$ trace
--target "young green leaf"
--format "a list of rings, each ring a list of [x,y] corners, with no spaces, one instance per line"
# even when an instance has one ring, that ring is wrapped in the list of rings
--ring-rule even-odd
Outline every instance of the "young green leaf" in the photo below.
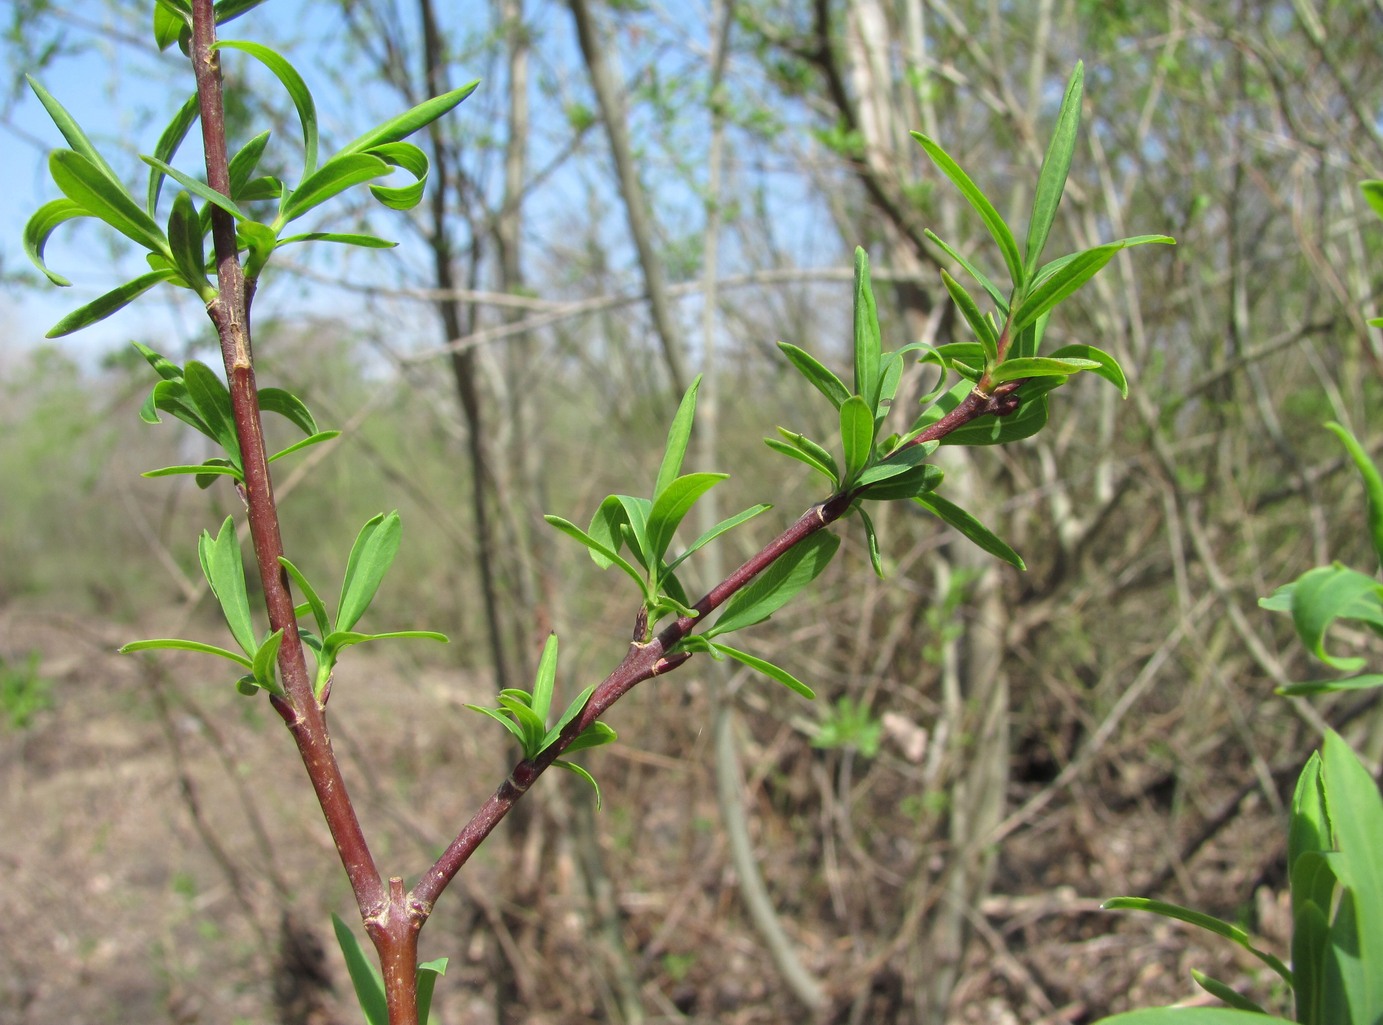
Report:
[[[43,255],[47,240],[57,227],[69,220],[90,215],[82,205],[66,198],[51,201],[42,205],[27,222],[24,230],[23,241],[26,253],[34,264],[42,271],[53,284],[62,287],[69,286],[72,282],[47,267]]]
[[[1345,447],[1364,483],[1368,526],[1375,553],[1381,566],[1383,566],[1383,477],[1369,456],[1366,450],[1350,432],[1338,423],[1328,422],[1324,426],[1337,436]]]
[[[1096,361],[1079,358],[1016,357],[1005,361],[990,371],[989,382],[994,385],[1019,379],[1045,377],[1066,377],[1082,371],[1100,369],[1100,364]]]
[[[860,476],[856,483],[856,487],[863,487],[881,482],[898,476],[922,464],[937,446],[933,444],[927,445],[914,445],[868,467]],[[873,498],[873,491],[866,497]]]
[[[859,475],[868,464],[872,454],[875,429],[874,411],[861,396],[855,395],[840,406],[840,424],[844,461],[844,481],[849,485],[853,485]]]
[[[258,394],[259,406],[262,412],[273,412],[287,419],[301,430],[306,435],[318,434],[318,426],[305,404],[296,396],[281,388],[267,387],[259,390]]]
[[[300,570],[283,555],[277,559],[298,587],[313,615],[318,633],[325,636],[332,631],[325,604]]]
[[[334,439],[343,432],[337,430],[319,432],[290,445],[270,455],[267,461],[271,463],[303,449]]]
[[[672,482],[679,477],[691,435],[701,376],[699,374],[688,388],[681,400],[668,432],[664,455],[656,478],[653,497],[655,503]]]
[[[712,645],[715,650],[780,683],[809,700],[814,699],[814,691],[800,680],[779,666],[735,648],[719,643]]]
[[[302,176],[305,180],[316,171],[318,134],[315,105],[308,87],[298,72],[284,57],[268,47],[253,42],[234,40],[219,40],[215,48],[237,50],[245,53],[259,61],[275,75],[288,93],[298,115],[302,131],[305,159]]]
[[[284,692],[277,679],[275,668],[275,663],[284,632],[280,628],[270,635],[254,654],[252,675],[259,686],[278,696],[283,696]]]
[[[940,273],[944,284],[953,301],[962,314],[980,343],[985,360],[989,363],[997,361],[997,334],[991,324],[981,313],[976,303],[966,290],[948,274],[943,268]]]
[[[780,341],[777,346],[799,372],[838,409],[851,395],[839,377],[804,350],[796,346]]]
[[[397,511],[386,514],[378,514],[367,522],[360,532],[350,554],[342,586],[342,591],[336,619],[336,630],[351,630],[368,609],[388,569],[396,556],[401,537],[401,521]]]
[[[1079,130],[1084,69],[1083,62],[1078,61],[1065,90],[1056,125],[1040,170],[1026,242],[1026,267],[1030,273],[1036,269],[1045,246],[1064,190]]]
[[[617,740],[617,734],[615,730],[602,722],[596,721],[589,726],[566,748],[564,753],[574,753],[578,751],[606,745]],[[573,705],[579,704],[577,710],[578,714],[584,707],[589,695],[584,692]]]
[[[444,115],[468,97],[480,83],[476,80],[464,86],[428,100],[366,132],[342,149],[337,157],[367,151],[386,143],[402,140]]]
[[[674,560],[666,565],[666,571],[670,573],[687,558],[715,538],[767,510],[772,507],[768,504],[758,504],[730,517],[722,520],[703,533]],[[666,581],[675,582],[676,577],[664,577]]]
[[[649,564],[663,559],[677,529],[686,514],[703,494],[716,484],[727,478],[727,474],[701,472],[678,477],[661,490],[649,513],[646,527]]]
[[[1026,568],[1021,557],[971,515],[951,502],[935,494],[916,495],[912,500],[940,518],[982,549],[1021,570]]]
[[[275,224],[283,225],[301,216],[310,210],[352,187],[389,173],[390,167],[385,161],[367,153],[342,153],[332,158],[312,175],[305,178],[284,204]]]
[[[243,474],[239,467],[207,461],[201,464],[193,464],[173,465],[142,472],[140,476],[152,479],[170,476],[185,475],[197,475],[199,487],[206,488],[201,478],[205,476],[229,476],[243,483]]]
[[[923,234],[960,265],[972,278],[984,288],[1002,315],[1006,316],[1009,309],[1008,296],[995,285],[992,280],[952,247],[933,232],[928,229]]]
[[[66,109],[31,76],[25,75],[26,80],[37,97],[73,151],[83,156],[95,166],[115,187],[121,187],[119,178]]]
[[[877,311],[870,280],[868,255],[862,247],[856,247],[854,261],[854,350],[855,394],[861,396],[869,408],[872,418],[879,401],[880,370],[882,343]]]
[[[567,708],[554,724],[547,731],[543,739],[541,749],[544,750],[557,740],[570,722],[579,716],[595,690],[595,686],[591,685],[584,690],[569,704]],[[582,746],[595,746],[589,743]],[[600,743],[609,742],[601,739]],[[573,750],[570,745],[567,750]],[[583,735],[588,731],[583,730]]]
[[[832,489],[838,489],[840,483],[838,470],[833,456],[826,462],[801,445],[795,445],[773,438],[764,438],[765,444],[773,450],[782,453],[807,465],[826,477]]]
[[[1265,1010],[1250,999],[1240,994],[1228,985],[1193,968],[1189,971],[1193,980],[1205,991],[1233,1008],[1258,1014],[1267,1014]]]
[[[168,239],[174,265],[183,281],[206,302],[210,302],[216,295],[216,290],[209,281],[205,271],[206,257],[199,217],[188,192],[180,192],[175,199],[168,223]]]
[[[242,465],[240,448],[232,413],[229,391],[219,375],[200,361],[189,361],[184,370],[184,381],[189,399],[196,408],[202,421],[206,424],[212,438],[223,450],[234,466],[238,467]]]
[[[1024,270],[1016,240],[1008,226],[988,199],[963,170],[940,145],[921,133],[911,132],[913,138],[918,141],[936,165],[952,182],[971,206],[980,216],[1002,254],[1015,288],[1021,288],[1024,281]]]
[[[417,146],[404,142],[393,142],[370,148],[370,153],[381,158],[393,166],[400,167],[412,174],[416,180],[412,184],[395,187],[371,185],[370,190],[377,200],[390,209],[404,211],[412,209],[420,202],[425,190],[429,164],[425,153]]]
[[[504,714],[502,710],[497,710],[473,704],[467,703],[464,707],[490,717],[504,726],[521,745],[525,744],[527,735],[522,727],[512,718]]]
[[[1201,912],[1181,906],[1151,899],[1135,897],[1117,897],[1104,902],[1100,907],[1107,910],[1137,910],[1146,911],[1196,926],[1216,935],[1230,940],[1254,955],[1290,985],[1293,974],[1279,958],[1254,946],[1248,934],[1237,926]]]
[[[932,464],[925,464],[907,468],[904,472],[870,485],[868,490],[862,497],[869,501],[891,501],[912,499],[930,492],[939,487],[944,478],[944,472],[938,467]],[[891,465],[883,463],[875,465],[881,467]]]
[[[726,604],[718,620],[702,635],[708,640],[764,621],[789,601],[825,569],[839,546],[839,538],[832,534],[818,532],[790,549],[749,584],[734,595]]]
[[[213,7],[215,21],[218,26],[233,20],[266,2],[266,0],[217,0]]]
[[[1050,357],[1055,359],[1076,358],[1087,360],[1097,364],[1090,372],[1114,384],[1120,391],[1122,398],[1128,398],[1128,384],[1124,372],[1113,356],[1093,346],[1078,344],[1068,344],[1050,353]]]
[[[444,974],[448,963],[448,958],[442,957],[418,965],[416,982],[417,988],[418,1017],[419,1025],[429,1025],[430,1011],[436,981],[438,977]]]
[[[153,12],[153,32],[155,44],[160,52],[177,42],[186,34],[190,36],[189,18],[183,16],[177,6],[167,0],[157,0]]]
[[[383,249],[396,247],[399,243],[371,235],[355,233],[311,232],[277,239],[277,246],[284,246],[300,242],[319,241],[350,245],[365,248]]]
[[[1368,689],[1383,687],[1383,674],[1362,674],[1357,676],[1333,680],[1309,681],[1291,684],[1275,688],[1275,693],[1284,696],[1298,697],[1319,694]]]
[[[229,161],[229,177],[231,198],[240,200],[252,177],[265,149],[271,133],[266,130],[248,141]],[[170,159],[162,154],[156,153],[162,159]]]
[[[598,540],[572,523],[558,516],[548,514],[544,516],[545,521],[555,528],[580,542],[588,548],[593,558],[602,569],[616,564],[636,581],[643,590],[646,583],[644,576],[610,546]]]
[[[232,661],[248,669],[252,667],[252,661],[245,656],[220,647],[196,641],[177,639],[151,639],[129,643],[118,649],[119,653],[126,654],[152,650],[183,650],[215,655]]]
[[[336,938],[344,956],[357,998],[368,1025],[388,1025],[388,1013],[382,977],[371,958],[343,920],[333,912],[332,919]]]
[[[198,552],[204,575],[222,610],[232,636],[247,655],[252,655],[259,647],[255,639],[245,581],[242,555],[232,518],[227,515],[215,539],[205,529],[199,537]]]
[[[1341,672],[1356,672],[1364,666],[1365,658],[1356,656],[1340,657],[1331,655],[1324,647],[1325,636],[1336,619],[1356,619],[1383,630],[1383,587],[1374,578],[1337,564],[1315,568],[1306,572],[1291,587],[1291,611],[1295,627],[1304,646],[1322,662]]]
[[[856,510],[865,529],[867,548],[870,557],[871,565],[877,575],[881,580],[885,577],[877,534],[872,520],[861,505]]]
[[[532,695],[531,708],[540,720],[545,724],[547,719],[555,686],[558,654],[558,642],[556,633],[550,633],[546,641],[537,669]]]
[[[596,808],[600,808],[602,800],[600,789],[596,781],[589,771],[578,765],[564,759],[559,759],[552,763],[578,776],[584,780],[594,789],[596,797]]]
[[[200,111],[198,95],[194,92],[184,102],[162,133],[155,148],[153,156],[161,161],[170,162],[193,125],[197,121]],[[155,167],[150,173],[147,190],[146,209],[151,217],[155,216],[162,185],[165,175]],[[186,24],[182,22],[179,31]]]
[[[237,221],[245,221],[249,219],[247,214],[232,200],[199,180],[181,171],[164,161],[147,155],[142,155],[143,161],[174,180],[184,188],[228,213]]]
[[[119,182],[113,180],[82,154],[71,150],[54,150],[49,157],[49,168],[54,181],[66,197],[149,251],[168,256],[168,244],[158,226],[133,199]]]
[[[1016,332],[1033,323],[1043,314],[1074,293],[1104,267],[1122,247],[1115,242],[1083,251],[1067,262],[1055,273],[1033,286],[1014,313],[1010,332]]]

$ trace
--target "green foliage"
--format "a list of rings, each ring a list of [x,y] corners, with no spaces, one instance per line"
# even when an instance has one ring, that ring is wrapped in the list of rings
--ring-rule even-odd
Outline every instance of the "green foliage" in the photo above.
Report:
[[[882,722],[874,717],[868,706],[862,701],[856,702],[848,696],[842,696],[837,701],[830,714],[821,725],[817,736],[812,739],[812,746],[825,749],[852,749],[868,759],[878,755],[882,736]]]
[[[593,685],[582,691],[551,726],[547,725],[555,689],[558,648],[557,635],[551,634],[545,644],[532,691],[513,688],[502,690],[498,696],[499,707],[494,709],[471,704],[465,706],[490,717],[505,727],[520,743],[525,760],[534,760],[558,739],[567,725],[580,715],[595,689]],[[604,745],[617,739],[617,733],[606,724],[597,721],[586,727],[565,749],[567,753]],[[565,759],[558,759],[554,763],[581,777],[595,789],[597,806],[600,802],[600,790],[595,780],[587,770]]]
[[[1240,928],[1191,909],[1140,898],[1119,898],[1106,902],[1106,908],[1141,909],[1192,924],[1239,944],[1274,970],[1294,992],[1296,1021],[1305,1025],[1374,1025],[1383,1018],[1383,895],[1383,801],[1376,783],[1344,740],[1327,730],[1321,750],[1311,755],[1297,782],[1289,817],[1287,863],[1293,926],[1290,970],[1276,957],[1255,947]],[[1333,656],[1324,647],[1325,634],[1337,619],[1354,619],[1383,634],[1383,589],[1374,578],[1338,565],[1312,569],[1259,603],[1265,608],[1291,613],[1301,642],[1319,660],[1337,671],[1356,672],[1366,664],[1362,658]],[[1222,1025],[1240,1021],[1279,1022],[1221,981],[1194,972],[1196,983],[1238,1011],[1154,1009],[1104,1019],[1110,1025]],[[1371,539],[1382,554],[1376,504],[1383,492],[1377,469],[1353,436],[1338,425],[1330,425],[1355,461],[1365,485]],[[1383,685],[1383,674],[1363,674],[1340,680],[1293,684],[1279,692],[1296,695]]]
[[[388,1025],[389,1021],[382,975],[348,925],[334,912],[332,918],[335,935],[346,962],[356,996],[368,1025]],[[444,957],[418,964],[417,971],[418,1016],[419,1025],[428,1025],[432,998],[437,977],[444,974],[449,959]]]
[[[398,167],[414,177],[414,183],[397,188],[371,183],[370,192],[382,205],[395,210],[409,210],[421,200],[428,172],[428,158],[418,146],[402,141],[461,103],[477,87],[475,82],[426,101],[364,133],[319,166],[316,106],[302,77],[282,55],[258,43],[222,39],[216,49],[242,52],[266,66],[285,88],[299,116],[304,162],[296,189],[275,176],[253,176],[269,137],[267,132],[253,138],[231,157],[229,197],[170,163],[199,114],[195,95],[181,106],[162,133],[153,154],[141,157],[152,168],[143,204],[136,200],[69,112],[31,76],[29,84],[70,147],[50,154],[49,171],[63,198],[45,203],[26,223],[23,243],[32,262],[57,286],[71,283],[46,265],[43,251],[54,229],[71,219],[89,217],[102,221],[146,250],[151,271],[124,283],[62,318],[49,332],[49,338],[66,335],[110,316],[156,285],[165,282],[191,291],[206,305],[215,300],[218,288],[210,282],[207,237],[211,229],[210,207],[216,207],[235,218],[238,248],[245,256],[246,279],[257,280],[276,248],[299,242],[328,242],[374,248],[395,244],[369,235],[325,232],[285,235],[288,224],[352,187],[380,179]],[[181,0],[156,0],[154,37],[161,50],[176,40],[186,46],[190,31],[191,7]],[[162,227],[159,221],[158,204],[165,178],[182,186]],[[217,4],[218,21],[233,18],[256,5],[257,0]],[[260,221],[250,215],[249,205],[277,200],[272,215]]]
[[[12,663],[0,657],[0,712],[3,716],[5,725],[12,730],[21,731],[29,728],[37,714],[52,707],[52,682],[39,673],[40,652],[32,651],[22,663]]]

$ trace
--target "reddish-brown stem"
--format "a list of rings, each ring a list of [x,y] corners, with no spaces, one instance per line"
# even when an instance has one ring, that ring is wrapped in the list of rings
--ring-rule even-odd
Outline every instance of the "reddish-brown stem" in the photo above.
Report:
[[[252,357],[249,317],[249,292],[239,260],[234,220],[227,212],[212,206],[211,225],[217,265],[218,295],[207,307],[220,339],[244,474],[243,492],[271,629],[283,631],[278,664],[288,698],[275,704],[291,730],[364,916],[378,916],[387,906],[384,888],[350,800],[332,749],[322,707],[316,700],[296,622],[288,577],[279,562],[283,547],[264,441]],[[207,179],[211,187],[229,197],[230,189],[219,56],[214,47],[216,35],[212,0],[193,0],[192,62],[198,90]]]
[[[668,655],[710,613],[721,606],[789,550],[843,516],[860,495],[855,492],[841,492],[808,509],[796,521],[693,605],[699,615],[678,618],[647,643],[633,642],[621,664],[597,686],[582,712],[564,729],[560,737],[536,759],[522,761],[476,813],[411,892],[415,902],[429,914],[438,897],[466,861],[536,780],[587,727],[600,718],[612,705],[639,683],[675,669],[691,657],[683,651]],[[1021,382],[1012,382],[1012,387],[1000,385],[1005,394],[990,396],[974,391],[940,419],[926,428],[911,444],[920,444],[939,439],[985,414],[1004,415],[1012,410],[1015,390]]]

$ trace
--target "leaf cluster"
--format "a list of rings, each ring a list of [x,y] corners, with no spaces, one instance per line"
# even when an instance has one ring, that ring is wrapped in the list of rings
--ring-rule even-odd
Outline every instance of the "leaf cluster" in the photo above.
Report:
[[[421,147],[402,141],[455,107],[474,91],[477,81],[427,101],[369,130],[318,165],[319,134],[315,104],[303,78],[282,55],[259,43],[225,39],[215,44],[217,51],[238,51],[262,63],[278,79],[294,105],[300,123],[303,165],[295,188],[279,178],[255,173],[271,135],[266,131],[247,141],[229,160],[229,194],[224,194],[170,163],[199,117],[199,96],[191,95],[180,107],[161,134],[153,154],[141,156],[150,169],[145,198],[136,200],[70,113],[31,76],[27,81],[70,147],[50,153],[49,171],[63,198],[44,203],[25,225],[24,244],[28,256],[53,284],[66,287],[71,282],[48,267],[43,252],[54,229],[70,220],[87,217],[102,221],[144,249],[150,269],[65,316],[48,333],[48,338],[66,335],[108,317],[161,282],[193,291],[205,305],[214,302],[218,293],[209,276],[215,268],[206,243],[214,207],[232,216],[247,281],[256,281],[276,249],[298,242],[331,242],[377,249],[396,244],[373,235],[329,232],[284,233],[288,225],[349,188],[387,176],[399,167],[416,179],[407,186],[369,185],[373,197],[389,209],[408,210],[422,200],[429,162]],[[161,50],[190,33],[191,11],[185,0],[157,0],[154,34]],[[216,5],[218,23],[237,16],[263,0],[224,0]],[[169,178],[180,188],[164,220],[158,209],[163,186]],[[260,220],[250,212],[267,204],[270,211]]]
[[[311,614],[317,630],[300,629],[299,634],[316,661],[313,689],[317,701],[325,703],[335,665],[345,647],[370,641],[395,638],[421,638],[446,642],[446,635],[430,631],[397,631],[369,634],[353,629],[370,606],[398,550],[402,527],[397,511],[372,517],[361,530],[349,556],[335,618],[330,616],[323,601],[301,571],[286,558],[278,560],[304,594],[306,600],[294,609],[298,618]],[[276,661],[283,633],[281,628],[257,640],[246,585],[241,547],[231,517],[227,517],[214,539],[207,530],[201,533],[198,548],[202,570],[241,654],[219,646],[193,640],[160,638],[133,642],[120,648],[121,653],[165,649],[196,651],[225,658],[250,671],[236,681],[242,694],[252,695],[261,688],[281,698],[285,692],[277,674]]]
[[[509,687],[499,692],[497,709],[471,704],[465,706],[490,717],[505,727],[522,746],[524,760],[534,760],[557,740],[568,725],[581,714],[595,689],[594,685],[587,687],[573,700],[551,726],[547,725],[555,690],[558,655],[558,640],[556,634],[550,634],[541,655],[532,691]],[[564,750],[564,754],[604,745],[617,739],[617,733],[606,724],[597,721],[587,726]],[[558,759],[553,763],[585,779],[595,790],[598,806],[600,802],[599,786],[587,770],[564,759]]]

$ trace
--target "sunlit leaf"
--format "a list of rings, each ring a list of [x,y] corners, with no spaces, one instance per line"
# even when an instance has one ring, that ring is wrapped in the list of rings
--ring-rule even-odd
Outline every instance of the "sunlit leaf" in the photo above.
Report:
[[[235,202],[201,181],[181,171],[164,161],[157,158],[145,155],[141,159],[177,182],[191,192],[228,213],[238,221],[248,220],[248,215],[243,212]]]
[[[397,511],[386,514],[377,514],[362,527],[352,548],[343,580],[341,596],[336,619],[336,630],[351,630],[369,608],[386,573],[396,556],[402,533],[401,521]]]
[[[862,247],[856,247],[854,259],[854,351],[855,393],[863,398],[869,409],[872,418],[879,399],[879,385],[882,344],[876,306],[870,280],[868,255]]]
[[[72,150],[86,158],[116,187],[121,187],[119,178],[68,111],[31,76],[25,75],[26,80],[63,136]]]
[[[1128,398],[1128,383],[1123,371],[1113,356],[1093,346],[1080,344],[1069,344],[1050,353],[1050,357],[1059,359],[1076,358],[1090,361],[1097,364],[1088,371],[1114,384],[1120,391],[1122,397]]]
[[[359,1005],[369,1025],[389,1025],[387,1005],[382,978],[372,959],[346,924],[338,915],[332,912],[332,921],[337,940],[346,962]]]
[[[925,236],[933,242],[954,260],[984,288],[996,305],[1001,314],[1006,316],[1009,309],[1008,296],[994,284],[992,280],[961,254],[929,229],[924,232]]]
[[[416,181],[409,185],[396,187],[377,185],[370,186],[370,190],[377,200],[390,209],[405,211],[413,208],[419,203],[424,193],[428,172],[428,160],[422,149],[410,143],[396,142],[370,148],[370,152],[394,166],[400,167],[414,175]]]
[[[115,288],[65,316],[47,332],[46,337],[55,338],[73,333],[110,316],[159,283],[171,280],[176,274],[175,269],[169,268],[140,276]]]
[[[1065,186],[1079,129],[1084,71],[1082,62],[1078,61],[1066,87],[1057,121],[1040,170],[1026,242],[1026,266],[1029,272],[1035,271],[1048,238]]]
[[[402,140],[444,115],[468,97],[479,84],[478,80],[424,102],[368,131],[344,147],[337,156],[361,153],[383,144]]]
[[[318,631],[323,637],[331,632],[331,625],[325,604],[300,570],[286,557],[280,556],[278,560],[301,591],[313,616]]]
[[[270,132],[266,130],[252,138],[241,147],[231,159],[229,163],[229,180],[232,199],[240,200],[261,158],[270,137]]]
[[[719,618],[703,635],[706,640],[754,625],[765,620],[789,601],[825,569],[839,546],[839,538],[832,534],[821,532],[811,536],[790,549],[727,602]]]
[[[1347,429],[1335,422],[1329,422],[1324,426],[1337,436],[1345,447],[1362,479],[1365,490],[1367,517],[1371,539],[1379,564],[1383,567],[1383,477],[1363,446]]]
[[[182,650],[209,654],[228,659],[248,669],[252,666],[251,660],[245,656],[223,648],[197,641],[178,639],[151,639],[128,643],[117,650],[123,654],[154,650]]]
[[[666,566],[669,572],[673,570],[691,555],[715,538],[767,510],[772,506],[768,504],[758,504],[732,516],[722,520],[703,533],[674,560]]]
[[[537,668],[532,695],[531,707],[541,722],[546,723],[555,686],[558,655],[558,641],[556,633],[549,633]]]
[[[989,377],[990,383],[994,385],[1020,379],[1043,377],[1066,377],[1082,371],[1100,369],[1100,364],[1092,360],[1076,358],[1016,357],[1005,361],[990,371]]]
[[[840,406],[840,427],[844,460],[844,479],[847,484],[853,484],[860,473],[868,463],[872,454],[875,424],[874,412],[864,399],[856,394]]]
[[[979,341],[984,358],[991,363],[997,360],[997,335],[991,325],[981,313],[976,303],[964,288],[942,268],[941,275],[945,287]]]
[[[780,341],[778,347],[788,359],[809,382],[831,401],[836,410],[850,397],[850,393],[838,376],[823,365],[807,352],[796,346]]]
[[[90,215],[81,204],[64,198],[45,203],[29,218],[24,229],[23,242],[26,253],[32,261],[55,286],[68,286],[72,283],[66,278],[49,269],[44,260],[43,254],[48,238],[57,227],[69,220]]]
[[[655,503],[671,483],[679,477],[691,435],[701,375],[697,375],[683,395],[668,431],[663,458],[655,482],[653,497]]]
[[[982,549],[1021,570],[1025,570],[1025,564],[1015,551],[985,527],[969,513],[935,493],[916,496],[912,500],[936,515]]]
[[[284,204],[276,223],[285,224],[352,187],[389,173],[389,165],[379,158],[366,153],[342,153],[332,158],[312,175],[304,179]]]
[[[206,530],[201,533],[198,546],[199,558],[205,577],[220,605],[233,637],[247,655],[252,655],[257,649],[246,588],[242,553],[232,518],[227,516],[215,538]]]
[[[989,200],[962,169],[940,145],[921,133],[911,132],[913,138],[920,143],[936,165],[952,182],[981,217],[991,236],[999,247],[1015,287],[1021,287],[1024,280],[1024,271],[1017,243],[1010,229]]]
[[[544,515],[545,521],[563,533],[574,538],[586,546],[601,567],[606,568],[611,565],[617,565],[636,581],[642,589],[645,583],[643,575],[613,549],[595,538],[569,521],[554,515]]]
[[[71,150],[54,150],[49,157],[49,168],[54,181],[65,196],[133,241],[150,251],[167,255],[168,245],[159,227],[133,199],[119,182],[114,181],[83,155]]]
[[[168,223],[168,240],[174,265],[184,282],[205,301],[209,301],[216,293],[207,276],[205,270],[206,258],[199,217],[188,192],[180,192],[175,199]]]
[[[772,663],[735,648],[717,642],[713,646],[717,651],[778,682],[809,700],[814,699],[814,693],[811,688],[787,671]]]
[[[647,529],[648,558],[650,563],[663,559],[677,529],[686,514],[703,494],[716,484],[727,478],[727,474],[702,472],[678,477],[661,490],[648,515]]]
[[[284,57],[268,47],[254,42],[235,40],[221,40],[215,45],[220,48],[237,50],[246,53],[262,63],[276,76],[289,94],[299,118],[304,146],[305,160],[302,176],[305,180],[312,175],[316,169],[318,142],[318,133],[315,105],[308,87],[298,72]]]

